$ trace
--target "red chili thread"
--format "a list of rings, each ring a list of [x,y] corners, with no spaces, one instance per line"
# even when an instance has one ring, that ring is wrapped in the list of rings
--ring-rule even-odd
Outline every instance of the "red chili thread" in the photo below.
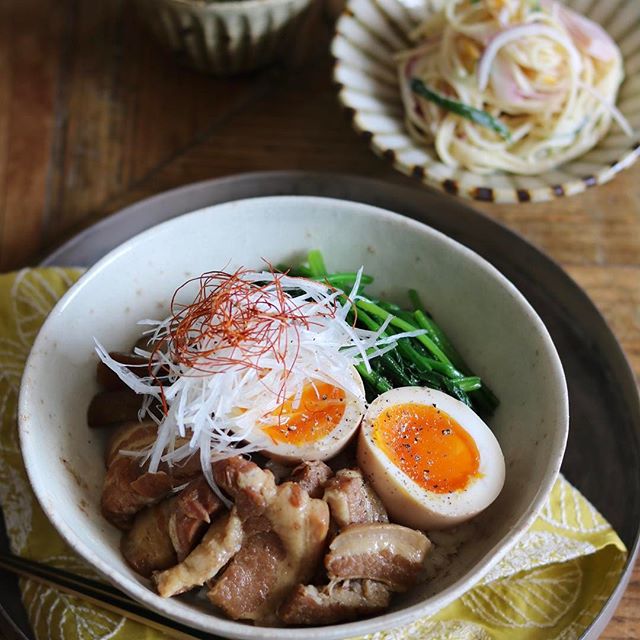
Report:
[[[149,362],[150,376],[159,387],[163,411],[166,416],[168,408],[162,382],[153,372],[159,353],[168,347],[168,356],[175,363],[207,375],[238,366],[260,370],[259,358],[269,352],[278,362],[285,363],[290,348],[289,337],[293,328],[295,338],[295,353],[290,367],[283,370],[283,383],[278,395],[279,400],[285,400],[286,383],[300,351],[299,326],[309,328],[312,324],[305,312],[306,303],[294,305],[290,296],[283,287],[282,278],[287,274],[277,272],[267,263],[272,279],[259,284],[243,278],[251,270],[239,269],[233,273],[222,271],[212,271],[190,279],[175,290],[170,303],[171,318],[166,335],[154,343]],[[177,297],[183,289],[194,282],[198,284],[198,290],[192,303],[186,305],[177,302]],[[336,308],[321,314],[327,317],[334,317]],[[232,353],[225,355],[219,352],[230,347]]]

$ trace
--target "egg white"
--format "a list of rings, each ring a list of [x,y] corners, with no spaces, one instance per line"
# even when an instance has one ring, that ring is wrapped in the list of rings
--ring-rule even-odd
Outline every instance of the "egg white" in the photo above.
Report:
[[[338,454],[351,440],[361,423],[366,407],[364,386],[360,377],[353,366],[351,373],[358,388],[361,392],[357,395],[347,392],[344,399],[345,408],[341,419],[331,432],[323,438],[311,443],[298,446],[286,443],[276,443],[271,440],[258,425],[255,431],[255,438],[251,440],[262,445],[261,453],[278,462],[289,465],[297,464],[303,461],[320,460],[326,460]]]
[[[369,407],[363,419],[358,442],[357,460],[360,467],[379,495],[394,522],[418,529],[441,529],[456,525],[473,517],[489,506],[499,494],[504,484],[505,474],[504,458],[498,442],[489,428],[473,410],[463,403],[442,392],[423,387],[404,387],[391,390],[377,397]],[[392,406],[409,403],[433,405],[453,418],[474,440],[478,450],[480,459],[477,477],[472,478],[464,489],[447,493],[437,493],[423,488],[396,466],[376,444],[373,438],[373,429],[376,419],[382,411]]]

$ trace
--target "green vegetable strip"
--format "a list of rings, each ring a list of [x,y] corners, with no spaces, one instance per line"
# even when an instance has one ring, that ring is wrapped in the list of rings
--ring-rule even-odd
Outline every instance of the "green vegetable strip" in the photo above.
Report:
[[[451,361],[458,369],[469,372],[469,368],[449,339],[429,314],[416,291],[412,289],[409,292],[409,297],[415,310],[414,315],[415,320],[420,327],[428,330],[433,339],[441,346]]]
[[[455,380],[456,385],[460,387],[463,391],[468,392],[476,391],[482,387],[482,382],[479,376],[470,376],[468,377],[460,378]]]
[[[448,358],[458,369],[466,371],[469,370],[462,358],[436,323],[421,310],[418,310],[413,313],[414,321],[417,326],[428,331],[433,340],[441,347],[446,354]]]
[[[397,315],[405,311],[399,306],[395,304],[380,300],[369,298],[370,301],[373,302],[385,310],[395,315]]]
[[[400,339],[398,342],[398,349],[410,360],[419,367],[428,371],[433,370],[453,380],[464,378],[463,374],[450,364],[435,360],[421,354],[414,348],[409,339]]]
[[[395,304],[384,301],[371,298],[367,299],[372,302],[391,314],[412,324],[414,324],[414,320],[412,316],[412,313],[402,308]]]
[[[409,299],[415,311],[421,311],[430,318],[432,316],[428,312],[418,293],[415,289],[409,289],[408,292]]]
[[[311,270],[307,267],[303,265],[299,265],[295,267],[292,267],[285,264],[280,263],[275,266],[275,270],[279,272],[286,273],[293,277],[302,277],[311,278],[312,276]]]
[[[428,330],[433,338],[442,348],[456,368],[471,376],[471,370],[459,353],[442,330],[429,315],[415,290],[410,290],[409,295],[411,302],[416,309],[414,316],[417,324],[422,328]],[[480,404],[485,411],[491,413],[498,406],[499,402],[496,396],[483,382],[477,389],[477,393],[472,394],[472,399]],[[468,389],[467,391],[471,392],[476,390]]]
[[[418,386],[419,381],[416,377],[407,372],[405,368],[391,357],[390,352],[378,357],[380,365],[390,378],[396,380],[398,384],[395,386]]]
[[[422,328],[429,329],[434,339],[443,349],[449,358],[457,368],[466,373],[471,374],[470,368],[442,330],[433,320],[427,311],[416,290],[409,290],[409,297],[415,310],[414,314],[421,312],[415,319]],[[485,410],[492,411],[498,406],[499,402],[497,398],[490,389],[483,382],[478,389],[478,393],[473,394],[472,398],[482,404]]]
[[[353,319],[357,318],[358,323],[363,324],[368,329],[372,331],[378,331],[382,325],[375,320],[365,311],[359,308],[356,314],[350,313],[350,317]],[[412,361],[413,351],[409,344],[409,339],[402,339],[397,341],[397,351],[403,352],[407,360]],[[418,357],[412,362],[418,367],[431,372],[431,367],[427,359],[416,353]],[[388,337],[390,333],[388,330],[381,333],[381,337]],[[393,355],[396,350],[394,350],[383,355]]]
[[[442,364],[438,361],[433,360],[426,357],[419,353],[413,348],[409,339],[400,339],[397,343],[397,348],[400,354],[416,366],[420,370],[428,372],[435,370],[437,370],[437,365]]]
[[[433,370],[427,359],[413,351],[409,344],[409,339],[402,339],[397,342],[397,350],[409,360],[414,362],[418,367],[428,371]],[[357,321],[364,325],[368,329],[372,331],[376,331],[380,329],[381,325],[372,318],[364,310],[359,309],[357,313]],[[380,335],[383,337],[389,336],[389,333],[385,331]],[[388,356],[396,351],[392,351],[384,355]],[[415,359],[412,355],[415,354]],[[356,316],[351,315],[352,318]]]
[[[368,301],[363,300],[359,300],[355,303],[358,308],[370,313],[375,316],[385,319],[390,316],[392,317],[390,324],[404,331],[416,331],[418,327],[386,311],[377,305]],[[444,352],[437,346],[433,340],[426,335],[420,335],[415,338],[421,343],[439,360],[447,364],[451,364]]]
[[[335,287],[350,290],[355,284],[357,277],[357,273],[336,273],[334,274],[330,274],[322,278],[315,278],[315,279],[326,282]],[[360,287],[373,283],[373,277],[366,274],[362,274],[360,282]]]
[[[397,350],[401,356],[418,368],[419,372],[428,373],[434,369],[440,373],[448,376],[456,386],[464,393],[478,389],[482,386],[481,380],[478,376],[465,377],[451,366],[423,356],[414,350],[410,343],[410,339],[405,338],[398,341]],[[393,378],[398,380],[399,384],[414,385],[420,381],[400,369],[398,363],[391,358],[393,351],[381,356],[383,366]],[[357,320],[370,330],[376,331],[382,326],[361,309],[357,313]],[[434,384],[438,387],[442,387],[434,376],[426,376],[429,383]],[[386,331],[383,336],[388,335]]]
[[[479,125],[492,130],[497,133],[506,140],[510,140],[511,136],[509,129],[500,121],[487,112],[455,100],[446,97],[429,89],[423,81],[418,78],[412,78],[410,85],[413,92],[422,97],[434,103],[438,106],[444,109],[471,121]]]
[[[359,364],[354,366],[364,381],[368,382],[379,394],[381,394],[393,388],[390,382],[385,377],[374,371],[368,372],[364,364]]]
[[[402,370],[398,361],[393,358],[393,350],[379,357],[385,369],[395,378],[399,381],[401,385],[406,385],[410,386],[415,384],[415,379],[413,382]],[[363,324],[370,330],[377,331],[381,326],[364,311],[359,310],[357,314],[357,320]],[[388,336],[387,332],[383,332],[380,336]],[[351,315],[352,319],[356,316]]]
[[[400,384],[395,386],[414,386],[417,381],[408,375],[403,369],[401,360],[394,357],[394,350],[377,357],[377,359],[388,374]],[[369,329],[376,332],[381,326],[361,309],[357,314],[357,320],[363,324]],[[370,348],[366,353],[371,356],[375,350]],[[349,315],[350,318],[355,319],[356,315],[352,311]],[[387,332],[383,332],[380,336],[387,336]]]
[[[357,273],[353,272],[345,272],[335,273],[318,276],[314,276],[310,268],[303,265],[292,267],[283,264],[279,264],[275,266],[276,271],[286,273],[293,277],[302,277],[324,282],[328,282],[332,287],[349,289],[352,288],[356,281],[357,277]],[[373,283],[374,278],[367,274],[362,274],[360,282],[361,286],[365,286]]]
[[[355,319],[364,324],[366,328],[372,331],[376,331],[382,326],[377,322],[368,314],[363,310],[359,308],[356,314],[352,309],[350,312],[348,317]],[[384,332],[380,335],[384,336],[388,336],[388,332]]]
[[[308,259],[309,267],[313,277],[323,277],[328,275],[322,254],[319,250],[311,250],[308,254]]]

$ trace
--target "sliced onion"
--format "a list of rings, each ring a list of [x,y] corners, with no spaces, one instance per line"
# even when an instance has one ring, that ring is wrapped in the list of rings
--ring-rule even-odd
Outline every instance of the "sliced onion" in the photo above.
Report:
[[[577,75],[582,67],[580,56],[573,43],[567,36],[550,26],[537,24],[526,24],[512,27],[498,34],[486,47],[478,64],[478,89],[483,92],[487,87],[492,65],[499,51],[507,44],[513,41],[528,37],[541,36],[546,37],[555,41],[564,47],[569,55],[571,66]]]
[[[525,97],[516,82],[507,63],[498,56],[495,59],[495,63],[491,71],[491,82],[497,98],[501,101],[506,103],[517,104],[523,101]]]
[[[556,11],[558,19],[568,31],[576,46],[592,57],[605,62],[615,59],[618,55],[618,48],[614,41],[602,26],[553,0],[544,0],[542,4],[547,9]]]
[[[496,97],[502,103],[525,109],[532,110],[548,107],[550,100],[556,100],[558,97],[558,91],[543,92],[531,89],[527,90],[519,86],[508,63],[499,55],[495,59],[490,75],[492,87]]]

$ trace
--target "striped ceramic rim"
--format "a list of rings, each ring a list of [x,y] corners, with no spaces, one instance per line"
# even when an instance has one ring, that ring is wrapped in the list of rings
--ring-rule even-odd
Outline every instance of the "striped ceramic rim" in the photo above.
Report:
[[[266,8],[269,6],[275,6],[293,4],[295,0],[194,0],[171,0],[172,3],[178,6],[188,7],[196,10],[223,13],[232,11],[236,12],[239,8],[249,10],[255,7],[262,8]]]
[[[588,188],[608,182],[619,172],[633,164],[640,154],[640,141],[627,138],[613,124],[606,136],[592,150],[552,171],[535,176],[497,174],[485,175],[448,167],[411,140],[404,126],[403,111],[392,58],[393,52],[410,45],[407,33],[424,17],[425,6],[419,3],[405,4],[400,0],[349,0],[337,23],[331,49],[334,60],[333,78],[338,88],[338,97],[357,132],[366,140],[377,155],[389,161],[399,171],[447,193],[484,202],[513,202],[546,201],[583,192]],[[564,3],[603,25],[621,48],[626,76],[619,93],[617,105],[636,131],[640,131],[640,2],[633,0],[568,0]],[[376,131],[371,114],[382,116],[387,127],[392,120],[394,132],[405,146],[388,145],[389,130]],[[406,157],[417,153],[426,158],[414,163]],[[362,79],[367,75],[369,83],[351,82],[350,77]],[[381,87],[385,96],[381,97],[374,92]],[[375,45],[375,54],[368,46]]]

